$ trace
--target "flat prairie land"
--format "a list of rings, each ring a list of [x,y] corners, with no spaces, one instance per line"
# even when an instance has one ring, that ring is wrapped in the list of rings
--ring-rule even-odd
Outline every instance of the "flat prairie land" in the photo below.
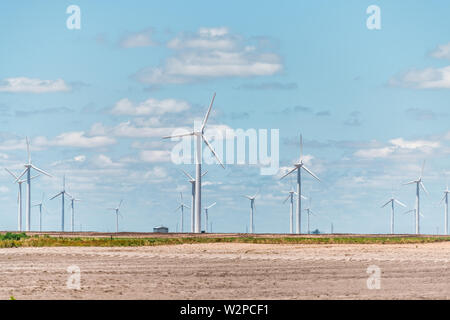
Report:
[[[0,299],[8,299],[12,296],[16,299],[450,299],[450,241],[432,241],[412,243],[312,243],[243,243],[229,242],[166,244],[139,246],[31,246],[0,248]],[[68,266],[77,266],[80,271],[80,289],[67,288],[67,282],[73,274],[68,272]],[[379,289],[368,289],[369,267],[380,270]],[[267,239],[267,235],[259,237]]]

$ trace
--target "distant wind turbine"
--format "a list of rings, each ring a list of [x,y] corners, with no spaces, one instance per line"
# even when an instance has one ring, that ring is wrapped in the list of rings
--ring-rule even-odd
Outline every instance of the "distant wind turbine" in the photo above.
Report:
[[[444,229],[445,235],[448,235],[448,195],[450,192],[447,185],[446,191],[445,189],[444,194],[444,195],[440,202],[441,203],[445,200],[444,218]]]
[[[416,220],[416,228],[415,232],[416,234],[420,234],[420,221],[419,216],[421,216],[420,211],[420,188],[422,188],[425,193],[428,194],[428,192],[425,187],[422,181],[423,171],[424,171],[425,161],[423,161],[420,177],[417,179],[403,184],[405,185],[412,184],[416,184],[416,210],[415,214]]]
[[[33,169],[37,171],[50,177],[52,177],[50,174],[38,168],[32,164],[31,159],[30,148],[30,144],[28,140],[28,138],[26,138],[27,149],[28,157],[28,163],[24,164],[25,170],[17,177],[16,182],[18,182],[23,175],[27,173],[26,182],[27,180],[26,205],[26,231],[30,231],[31,217],[31,169]]]
[[[164,138],[171,138],[189,136],[196,136],[196,152],[195,156],[196,166],[195,189],[195,224],[194,233],[201,233],[201,174],[202,152],[202,139],[222,167],[225,168],[218,156],[204,135],[205,127],[211,111],[216,94],[214,93],[213,97],[200,129],[196,131],[196,128],[190,133],[176,135],[163,137]]]
[[[65,226],[64,219],[65,218],[64,215],[65,203],[64,198],[66,195],[70,197],[71,198],[73,198],[73,196],[68,193],[65,189],[65,176],[64,174],[63,179],[62,191],[61,191],[51,198],[49,199],[52,200],[58,197],[59,196],[61,196],[61,231],[64,232],[64,224]],[[72,226],[73,228],[73,225]]]
[[[17,182],[19,188],[18,191],[18,196],[17,200],[18,206],[18,231],[22,231],[22,183],[26,181],[27,180],[17,180],[18,176],[17,176],[12,172],[6,168],[5,169],[10,175],[14,177],[15,181],[14,180],[15,184]],[[39,176],[39,174],[29,178],[32,179],[33,179]]]
[[[215,201],[214,203],[209,206],[208,206],[204,208],[205,210],[205,232],[208,233],[208,210],[217,204],[216,203]]]
[[[43,192],[41,202],[37,204],[33,205],[33,207],[38,206],[39,208],[39,230],[41,233],[42,229],[42,212],[44,197],[45,196]]]
[[[190,208],[189,206],[185,205],[183,201],[183,196],[181,191],[180,193],[180,197],[181,199],[179,203],[181,204],[176,208],[175,212],[176,211],[179,209],[181,209],[180,226],[181,224],[181,233],[185,232],[184,231],[184,208]],[[177,228],[178,230],[178,227]]]
[[[182,172],[187,176],[189,180],[188,180],[191,184],[191,198],[192,196],[191,203],[191,232],[194,233],[195,231],[195,179],[189,174],[185,171],[181,169]],[[202,177],[207,174],[208,171],[206,171],[201,175]]]
[[[290,233],[293,234],[293,217],[294,199],[294,195],[298,195],[297,194],[292,187],[290,191],[288,191],[289,195],[287,197],[283,202],[284,203],[286,203],[287,200],[290,200],[290,217],[289,215],[290,221]],[[304,199],[308,199],[302,195],[301,197]]]
[[[412,209],[403,213],[406,214],[412,213],[414,214],[413,217],[414,218],[413,223],[413,229],[415,224],[415,227],[416,231],[417,229],[417,223],[416,214],[417,210],[416,209]],[[420,215],[422,217],[424,217],[421,212]]]
[[[301,189],[301,169],[305,170],[310,175],[317,180],[320,181],[320,179],[304,165],[303,160],[303,148],[302,135],[300,135],[300,157],[299,162],[295,163],[293,168],[280,178],[282,179],[287,176],[293,172],[297,170],[297,194],[301,195],[302,194]],[[296,233],[299,234],[301,233],[301,197],[297,197],[296,220],[297,218],[296,229]]]
[[[406,208],[406,205],[401,202],[400,201],[396,199],[392,196],[385,204],[380,207],[383,208],[389,204],[391,204],[391,226],[390,231],[391,229],[391,234],[394,234],[394,203],[396,203]]]
[[[82,201],[79,199],[71,197],[70,202],[71,200],[71,231],[74,232],[74,202],[77,201]]]
[[[306,211],[307,215],[307,234],[310,234],[310,214],[314,215],[316,214],[312,211],[311,206],[311,198],[309,198],[309,205],[308,207],[304,209]]]
[[[254,210],[256,209],[255,206],[255,200],[259,193],[259,190],[255,195],[251,196],[247,195],[244,195],[242,196],[250,200],[250,208],[251,206],[250,215],[250,233],[254,233]]]
[[[119,205],[117,207],[113,208],[108,208],[108,210],[114,210],[116,215],[116,232],[117,234],[119,229],[118,226],[118,216],[120,215],[119,210],[120,212],[120,207],[123,201],[124,200],[120,200]]]

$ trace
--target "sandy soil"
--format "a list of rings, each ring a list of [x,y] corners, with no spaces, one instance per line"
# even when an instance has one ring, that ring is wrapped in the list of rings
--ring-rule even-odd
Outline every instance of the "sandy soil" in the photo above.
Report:
[[[225,243],[148,247],[107,248],[89,247],[19,248],[0,249],[0,299],[8,299],[12,295],[17,299],[381,299],[450,299],[450,242],[442,243],[391,245],[277,245]],[[69,275],[66,268],[76,264],[81,270],[81,290],[67,289],[66,284]],[[367,289],[368,274],[366,269],[371,265],[377,265],[381,270],[380,289]]]

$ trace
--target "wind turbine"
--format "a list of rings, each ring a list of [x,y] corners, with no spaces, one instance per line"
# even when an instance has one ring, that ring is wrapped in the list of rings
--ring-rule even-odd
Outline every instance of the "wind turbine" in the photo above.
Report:
[[[304,209],[307,213],[307,233],[310,234],[310,214],[315,215],[315,214],[311,209],[311,197],[309,200],[309,205],[308,207]]]
[[[448,195],[450,192],[447,185],[446,191],[445,189],[444,194],[444,195],[440,202],[441,203],[445,200],[444,218],[444,225],[445,235],[448,235]]]
[[[17,182],[19,188],[18,191],[18,196],[17,200],[18,204],[18,231],[22,231],[22,183],[26,181],[27,180],[17,180],[18,176],[17,176],[12,172],[6,168],[5,169],[10,175],[14,177],[15,181],[14,180],[15,184]],[[33,179],[39,176],[39,174],[29,178],[32,179]]]
[[[314,178],[320,181],[320,179],[304,165],[303,160],[303,148],[302,135],[300,135],[300,157],[299,162],[298,162],[294,164],[294,168],[289,171],[284,175],[280,178],[282,179],[287,176],[293,172],[297,170],[297,194],[301,196],[301,169],[305,170],[308,173]],[[296,233],[299,234],[301,233],[301,197],[297,197],[296,220],[297,218],[296,230],[297,228]]]
[[[201,130],[196,130],[195,126],[193,131],[189,133],[170,136],[162,137],[165,138],[172,138],[188,136],[195,136],[196,140],[196,151],[195,158],[196,166],[195,189],[195,224],[194,233],[201,233],[201,173],[202,151],[202,139],[223,168],[225,168],[218,156],[204,135],[205,127],[211,111],[216,94],[214,93],[213,97],[200,129]]]
[[[391,204],[391,234],[394,234],[394,203],[396,203],[406,208],[406,205],[401,202],[400,201],[396,199],[392,196],[385,204],[380,207],[382,208],[388,205],[389,204]]]
[[[204,208],[205,210],[205,232],[208,233],[208,210],[217,204],[216,203],[215,201],[214,203],[209,206],[208,206]]]
[[[71,196],[66,190],[65,192],[65,174],[63,177],[63,186],[62,191],[61,191],[50,199],[51,201],[59,196],[61,196],[61,231],[64,232],[64,208],[65,210],[64,199],[65,195],[67,195],[71,198],[73,198],[72,194]],[[72,227],[73,229],[73,225],[72,223]]]
[[[118,233],[118,217],[120,214],[119,212],[121,204],[122,204],[123,200],[120,200],[119,205],[115,208],[108,208],[108,210],[114,210],[116,215],[116,233]]]
[[[195,231],[195,179],[185,171],[181,169],[182,172],[187,176],[189,180],[188,180],[191,184],[191,194],[192,198],[191,203],[191,232],[194,233]],[[202,177],[207,174],[208,171],[206,171],[201,175]]]
[[[404,214],[413,213],[414,213],[414,216],[413,217],[415,218],[417,210],[415,209],[411,209],[411,210],[404,212]],[[415,228],[417,229],[417,219],[414,219],[413,222],[413,227],[414,225],[414,221],[416,226]],[[425,217],[421,214],[420,212],[420,216],[423,217]]]
[[[288,191],[289,195],[287,197],[283,202],[284,203],[286,203],[287,200],[291,200],[289,201],[290,203],[290,233],[293,234],[293,217],[294,199],[294,195],[298,195],[297,194],[292,187],[290,191]],[[304,199],[308,199],[302,195],[300,196]]]
[[[74,232],[74,202],[77,201],[81,201],[80,199],[74,198],[71,195],[71,200],[70,198],[71,204],[71,231]]]
[[[31,169],[33,169],[37,171],[50,177],[52,177],[51,175],[41,169],[38,168],[32,164],[28,138],[26,137],[27,150],[28,156],[28,163],[24,164],[25,170],[17,177],[16,182],[18,182],[23,175],[27,173],[27,177],[26,179],[27,183],[26,196],[26,231],[30,231],[31,215]]]
[[[44,198],[44,194],[43,192],[41,202],[37,204],[33,205],[33,207],[38,206],[39,208],[39,230],[41,233],[42,229],[42,210]]]
[[[256,209],[255,206],[255,199],[259,193],[259,190],[255,195],[251,196],[247,195],[244,195],[242,196],[250,200],[250,208],[251,206],[250,215],[250,233],[253,233],[254,231],[254,210]]]
[[[417,180],[409,181],[411,182],[404,183],[404,185],[412,184],[416,184],[416,210],[415,214],[416,220],[416,231],[415,229],[416,234],[420,234],[420,221],[419,216],[421,215],[420,212],[420,188],[422,188],[425,193],[428,194],[428,192],[425,187],[422,181],[423,171],[424,171],[425,161],[423,161],[423,163],[420,176]]]
[[[184,208],[190,208],[190,207],[184,204],[183,199],[182,192],[180,192],[180,196],[181,198],[180,205],[176,208],[175,212],[176,211],[179,209],[181,209],[181,218],[180,216],[181,224],[181,233],[185,232],[184,231]]]

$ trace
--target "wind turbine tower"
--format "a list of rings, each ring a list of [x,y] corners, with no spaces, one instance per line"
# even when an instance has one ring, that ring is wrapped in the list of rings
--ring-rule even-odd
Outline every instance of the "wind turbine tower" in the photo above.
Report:
[[[445,189],[444,194],[444,195],[441,201],[441,203],[445,200],[444,218],[444,229],[445,235],[448,235],[448,195],[450,192],[447,185],[446,191]]]
[[[214,203],[209,206],[205,207],[205,232],[208,233],[208,210],[217,204],[216,203],[215,201]]]
[[[62,191],[61,191],[50,199],[51,201],[59,196],[61,196],[61,231],[64,232],[64,224],[65,226],[64,218],[65,200],[64,202],[66,194],[68,197],[73,198],[65,189],[65,174],[63,177],[63,182]],[[72,226],[73,228],[73,223]]]

